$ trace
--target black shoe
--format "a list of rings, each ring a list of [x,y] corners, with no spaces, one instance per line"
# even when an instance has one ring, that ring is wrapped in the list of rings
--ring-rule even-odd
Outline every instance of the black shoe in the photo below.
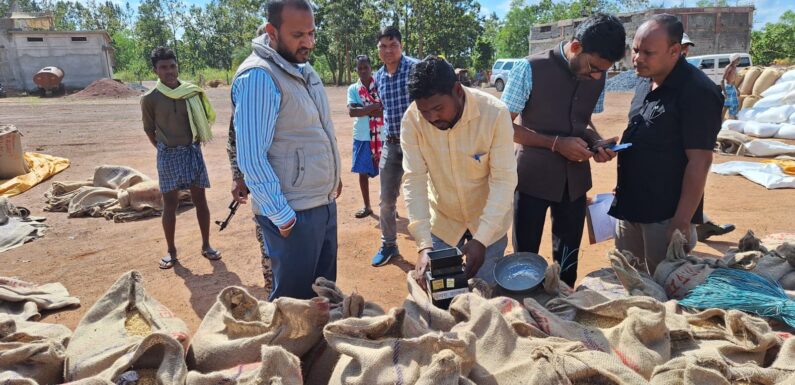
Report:
[[[719,235],[723,235],[731,232],[735,230],[735,226],[731,224],[718,225],[712,222],[708,222],[696,226],[696,229],[698,241],[702,242],[713,236]]]

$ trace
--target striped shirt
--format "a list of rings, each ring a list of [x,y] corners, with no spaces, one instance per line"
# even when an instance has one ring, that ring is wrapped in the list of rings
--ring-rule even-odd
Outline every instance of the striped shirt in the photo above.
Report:
[[[521,114],[524,109],[532,91],[532,68],[528,60],[521,60],[516,63],[511,71],[503,93],[501,99],[508,107],[511,113]],[[604,108],[605,90],[603,89],[598,99],[593,112],[598,113],[603,112]],[[563,43],[560,44],[561,56],[568,61],[563,51]]]
[[[275,123],[278,118],[281,94],[270,74],[262,68],[251,68],[237,77],[232,86],[232,102],[234,106],[234,122],[237,146],[237,162],[244,176],[246,184],[252,196],[252,202],[257,212],[261,212],[277,226],[283,226],[295,217],[295,212],[289,205],[281,189],[279,180],[266,155],[273,141],[275,130]]]
[[[379,92],[384,108],[384,126],[387,136],[392,136],[399,137],[401,120],[406,110],[412,101],[409,96],[407,85],[410,71],[419,60],[402,55],[395,74],[389,74],[384,64],[374,75]]]

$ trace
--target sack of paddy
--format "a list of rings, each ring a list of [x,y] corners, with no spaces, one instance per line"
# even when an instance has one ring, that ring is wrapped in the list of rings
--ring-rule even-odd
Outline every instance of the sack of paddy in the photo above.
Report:
[[[615,270],[611,267],[605,267],[587,274],[581,280],[575,291],[591,290],[598,293],[608,299],[617,299],[627,297],[629,294],[626,289],[616,275]]]
[[[361,295],[355,292],[348,297],[332,282],[320,276],[313,285],[313,289],[318,296],[327,299],[330,307],[330,322],[353,317],[357,318],[377,316],[386,314],[381,307],[371,302],[366,302]],[[333,370],[340,357],[339,353],[329,347],[325,339],[321,338],[319,342],[307,353],[302,358],[304,383],[308,385],[326,385]]]
[[[788,121],[790,115],[795,112],[795,106],[791,105],[782,105],[784,106],[771,107],[761,113],[757,114],[755,118],[757,122],[764,123],[783,123]]]
[[[667,298],[663,289],[646,273],[646,269],[639,260],[630,253],[626,251],[622,253],[615,249],[608,252],[608,258],[612,267],[599,269],[585,276],[577,287],[576,291],[590,290],[595,291],[609,299],[617,299],[629,296],[646,295],[665,302]]]
[[[80,299],[70,296],[67,289],[60,283],[36,284],[9,277],[0,277],[0,314],[6,314],[19,319],[36,321],[40,319],[42,311],[51,311],[80,304]]]
[[[781,76],[782,72],[775,68],[769,67],[765,68],[758,78],[754,83],[751,93],[755,95],[761,95],[765,91],[776,83]]]
[[[220,292],[214,305],[209,309],[192,339],[187,356],[187,362],[190,369],[205,373],[227,369],[243,364],[256,363],[261,359],[261,345],[281,346],[291,353],[299,357],[305,354],[321,340],[323,327],[329,320],[329,304],[326,298],[315,298],[308,300],[302,300],[291,298],[279,298],[271,302],[257,300],[243,288],[232,286],[224,289]]]
[[[0,384],[24,384],[28,382],[42,384],[59,384],[63,382],[63,367],[65,356],[65,347],[68,343],[72,333],[69,329],[61,325],[26,321],[0,313]]]
[[[779,82],[788,82],[795,81],[795,69],[790,69],[787,71],[780,77]]]
[[[330,323],[324,329],[324,335],[330,347],[342,355],[329,381],[329,385],[388,385],[399,384],[412,385],[418,383],[433,381],[427,378],[430,373],[441,373],[431,364],[440,358],[437,354],[448,351],[460,359],[460,372],[453,375],[463,382],[475,362],[475,336],[471,333],[431,331],[418,336],[413,335],[416,325],[410,325],[413,321],[402,308],[393,308],[386,315],[361,318],[349,318]],[[437,379],[432,383],[437,384],[442,379]],[[450,378],[449,373],[444,376]]]
[[[648,380],[654,368],[670,359],[670,341],[669,330],[666,324],[666,311],[663,304],[647,297],[633,297],[609,301],[599,305],[584,309],[578,309],[576,321],[564,320],[531,299],[525,299],[525,305],[533,318],[547,335],[573,341],[581,341],[588,349],[609,354]]]
[[[651,385],[724,385],[728,384],[745,385],[792,385],[795,378],[795,372],[792,366],[793,358],[793,346],[795,346],[795,339],[788,339],[777,354],[775,360],[770,366],[764,367],[751,364],[738,365],[723,359],[713,357],[687,356],[675,358],[664,364],[657,367],[650,381]]]
[[[783,81],[779,80],[776,84],[770,87],[759,95],[765,97],[780,93],[787,93],[791,91],[795,90],[795,80],[789,81]]]
[[[781,125],[778,131],[774,138],[795,140],[795,122],[791,123],[786,123]],[[788,120],[792,120],[795,118],[795,114],[794,112]]]
[[[768,108],[781,106],[787,104],[785,101],[787,97],[787,93],[778,93],[776,94],[772,94],[757,100],[756,100],[752,106],[759,109],[763,109]]]
[[[730,249],[726,254],[724,260],[730,267],[748,270],[776,281],[786,290],[795,290],[795,245],[786,242],[777,246],[775,250],[769,250],[762,245],[760,240],[754,235],[753,231],[749,230],[740,241],[737,248]]]
[[[755,95],[747,95],[743,100],[741,105],[741,109],[746,109],[754,107],[762,98],[762,97]]]
[[[745,122],[740,120],[736,120],[728,119],[729,120],[725,120],[722,124],[722,130],[728,130],[736,132],[743,133],[744,131],[744,126]]]
[[[24,153],[21,141],[22,135],[15,126],[3,124],[0,127],[0,159],[3,159],[0,163],[0,180],[14,178],[21,175],[27,174],[29,171],[28,165],[24,158]]]
[[[739,111],[738,116],[737,115],[738,120],[747,122],[748,121],[753,121],[756,115],[762,111],[764,110],[762,109],[748,108],[744,108]]]
[[[469,379],[480,385],[558,384],[563,383],[586,384],[636,384],[646,382],[643,378],[610,354],[594,350],[590,350],[581,342],[552,337],[542,338],[528,338],[519,336],[506,320],[493,302],[472,294],[457,296],[451,303],[450,310],[458,322],[452,331],[462,333],[471,333],[476,337],[474,342],[476,363],[469,373]],[[529,302],[538,303],[531,299],[525,299]]]
[[[261,357],[257,363],[244,364],[225,370],[205,374],[194,371],[188,372],[186,385],[302,385],[306,383],[302,381],[301,368],[301,362],[296,356],[279,346],[273,346],[261,345]]]
[[[166,307],[145,293],[141,274],[133,270],[122,275],[110,288],[89,310],[80,321],[66,350],[65,375],[67,381],[73,381],[109,372],[130,362],[131,356],[142,354],[141,350],[152,351],[171,351],[173,347],[181,344],[181,355],[188,343],[189,332],[184,322],[178,318]],[[168,365],[164,352],[162,364]],[[152,363],[147,369],[156,365]]]
[[[778,124],[770,123],[764,123],[756,121],[747,121],[744,126],[744,134],[760,138],[770,138],[776,135],[780,127]],[[757,117],[762,114],[761,113],[757,115]]]
[[[772,330],[769,324],[763,319],[735,310],[709,309],[697,313],[681,312],[689,326],[687,334],[684,338],[679,333],[676,339],[672,334],[671,343],[671,357],[687,356],[698,357],[710,357],[727,361],[737,365],[755,365],[763,367],[767,367],[778,352],[784,339]]]
[[[751,67],[746,71],[739,89],[740,95],[749,95],[753,93],[754,84],[759,77],[762,73],[762,68],[758,67]]]
[[[437,307],[433,304],[427,292],[415,281],[415,271],[410,271],[407,275],[407,279],[408,294],[402,306],[406,313],[406,317],[413,321],[408,324],[417,326],[416,330],[410,332],[411,336],[417,337],[431,331],[449,331],[455,325],[455,321],[448,311]]]
[[[690,290],[704,282],[711,272],[718,268],[726,268],[727,264],[719,259],[703,258],[689,255],[685,252],[684,247],[687,241],[680,231],[675,231],[667,250],[665,259],[659,263],[653,275],[654,281],[663,287],[669,299],[682,299]]]
[[[91,380],[98,383],[129,385],[184,385],[187,377],[187,369],[184,358],[184,346],[170,335],[158,332],[145,336],[142,341],[112,363],[110,367],[95,375],[80,381]]]

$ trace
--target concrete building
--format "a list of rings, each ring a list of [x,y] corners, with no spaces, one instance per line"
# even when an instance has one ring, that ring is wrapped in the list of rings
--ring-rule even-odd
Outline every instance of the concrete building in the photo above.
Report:
[[[655,14],[668,13],[675,15],[681,20],[687,33],[696,46],[690,49],[690,56],[722,53],[749,52],[754,8],[750,7],[707,7],[703,8],[685,8],[651,9],[644,12],[626,13],[617,15],[625,27],[627,34],[625,59],[615,65],[620,69],[632,68],[631,57],[631,47],[636,29],[646,20]],[[575,28],[586,18],[578,18],[533,26],[528,37],[530,54],[549,49],[561,41],[570,39],[573,35]]]
[[[36,91],[37,87],[33,82],[33,75],[44,67],[53,66],[60,67],[64,71],[63,85],[68,88],[83,88],[98,79],[112,77],[112,70],[114,55],[110,37],[106,31],[53,31],[53,17],[48,14],[33,14],[17,12],[12,12],[0,20],[0,82],[8,88],[29,91]]]

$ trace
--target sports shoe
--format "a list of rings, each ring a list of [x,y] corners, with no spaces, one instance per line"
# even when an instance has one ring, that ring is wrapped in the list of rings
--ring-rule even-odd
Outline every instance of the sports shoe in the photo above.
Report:
[[[379,267],[387,264],[392,257],[399,255],[399,251],[396,245],[383,245],[376,254],[371,261],[371,265],[375,267]]]

